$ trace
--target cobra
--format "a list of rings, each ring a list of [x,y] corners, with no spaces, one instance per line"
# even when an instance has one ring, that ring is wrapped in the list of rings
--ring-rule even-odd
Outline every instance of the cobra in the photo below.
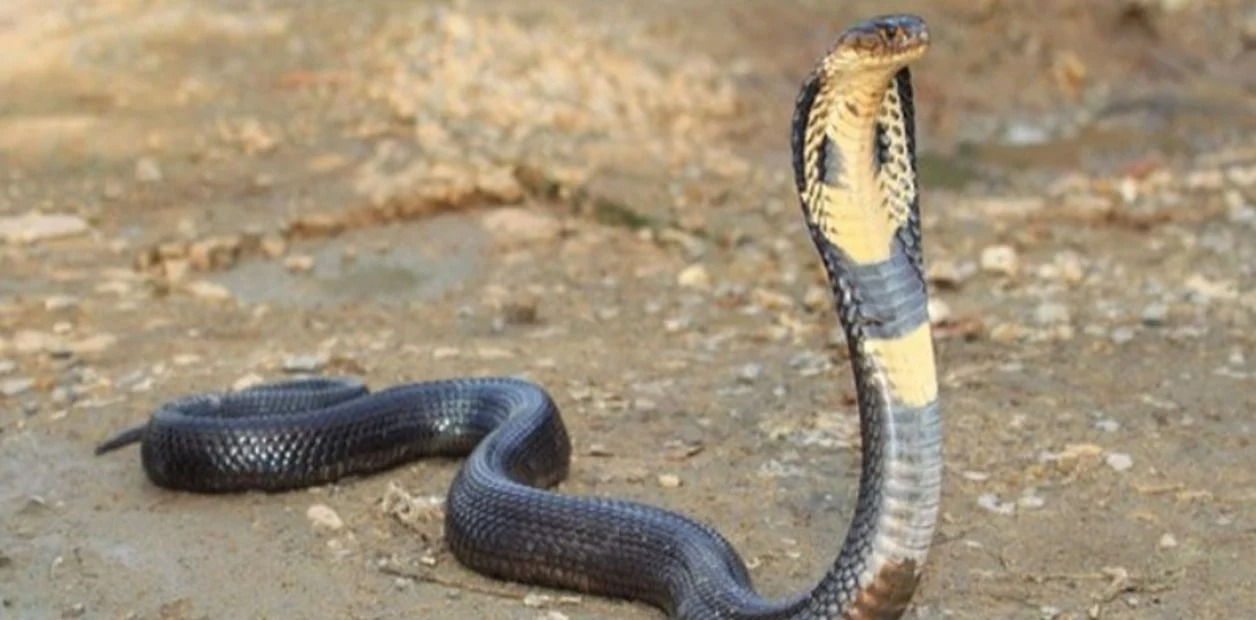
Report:
[[[504,579],[645,601],[683,619],[769,619],[898,618],[906,609],[921,575],[938,515],[941,479],[941,428],[935,365],[922,263],[912,88],[908,65],[924,54],[930,38],[924,21],[912,15],[875,17],[843,31],[803,84],[792,121],[793,168],[805,223],[825,267],[850,352],[861,426],[861,472],[854,516],[832,566],[810,589],[781,600],[766,600],[753,589],[748,569],[729,542],[708,525],[661,508],[610,498],[569,496],[549,490],[567,475],[571,442],[555,404],[542,387],[511,378],[463,378],[405,384],[372,393],[354,380],[326,378],[295,380],[238,391],[189,396],[160,407],[147,422],[99,445],[98,454],[140,441],[145,472],[157,486],[203,492],[289,489],[376,471],[425,455],[470,454],[451,486],[446,507],[446,539],[457,560],[474,570]]]

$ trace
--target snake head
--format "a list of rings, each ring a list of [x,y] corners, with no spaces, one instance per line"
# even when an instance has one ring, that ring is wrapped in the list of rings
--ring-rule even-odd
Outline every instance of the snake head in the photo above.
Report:
[[[918,16],[906,14],[897,14],[871,18],[844,31],[825,58],[824,69],[830,72],[857,70],[884,70],[892,72],[920,58],[929,46],[930,35],[925,22]]]

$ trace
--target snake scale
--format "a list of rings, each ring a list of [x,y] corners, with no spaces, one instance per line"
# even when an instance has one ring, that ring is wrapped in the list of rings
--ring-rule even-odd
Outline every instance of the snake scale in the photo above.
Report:
[[[941,484],[941,432],[935,364],[922,265],[912,88],[908,65],[923,56],[930,38],[924,21],[912,15],[887,15],[845,29],[802,85],[792,122],[793,169],[805,221],[828,276],[851,355],[861,427],[861,472],[854,516],[833,565],[811,589],[782,600],[766,600],[754,592],[746,565],[722,535],[691,518],[651,506],[611,498],[567,496],[548,490],[568,473],[570,440],[555,405],[543,387],[513,378],[463,378],[407,384],[372,392],[354,380],[328,378],[301,379],[234,391],[189,396],[160,407],[147,422],[99,445],[98,454],[140,441],[144,470],[157,486],[203,492],[288,489],[376,471],[425,455],[470,455],[450,487],[446,509],[446,539],[454,555],[467,567],[498,578],[644,601],[684,619],[768,619],[897,618],[904,613],[920,576],[937,519]]]

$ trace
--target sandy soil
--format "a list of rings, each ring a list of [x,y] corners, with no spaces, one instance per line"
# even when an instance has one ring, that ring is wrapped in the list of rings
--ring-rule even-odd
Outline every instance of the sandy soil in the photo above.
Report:
[[[674,2],[306,2],[8,0],[0,10],[0,618],[659,618],[649,607],[487,580],[459,566],[443,547],[438,505],[458,462],[436,459],[310,491],[208,498],[158,490],[145,480],[134,449],[96,459],[91,446],[174,396],[307,372],[360,375],[373,385],[462,374],[522,374],[549,386],[568,419],[578,454],[563,492],[628,497],[679,510],[715,524],[743,551],[763,591],[782,595],[812,581],[835,552],[851,510],[857,460],[849,371],[791,189],[786,131],[796,85],[836,31],[886,3],[682,0]],[[937,44],[917,70],[926,228],[946,420],[944,516],[913,618],[1256,618],[1256,445],[1256,9],[1246,2],[902,1],[931,21]]]

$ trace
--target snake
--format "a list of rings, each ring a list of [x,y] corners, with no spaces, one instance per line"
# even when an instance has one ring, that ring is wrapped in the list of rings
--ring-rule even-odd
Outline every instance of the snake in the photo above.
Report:
[[[357,379],[314,376],[178,398],[157,408],[144,424],[126,430],[96,446],[98,455],[139,442],[144,472],[156,486],[194,492],[281,491],[384,470],[426,455],[468,456],[451,483],[445,502],[445,542],[460,563],[489,577],[643,602],[685,620],[888,619],[904,615],[920,581],[938,517],[942,478],[942,437],[937,378],[923,261],[911,64],[925,54],[930,40],[927,24],[917,15],[896,14],[870,18],[843,30],[803,82],[795,104],[790,133],[794,178],[807,231],[820,256],[849,352],[860,424],[860,475],[853,514],[835,560],[810,589],[782,598],[766,598],[755,592],[747,565],[724,535],[696,519],[655,506],[611,497],[567,495],[553,489],[568,475],[572,442],[554,401],[542,386],[511,376],[432,379],[371,391]]]

